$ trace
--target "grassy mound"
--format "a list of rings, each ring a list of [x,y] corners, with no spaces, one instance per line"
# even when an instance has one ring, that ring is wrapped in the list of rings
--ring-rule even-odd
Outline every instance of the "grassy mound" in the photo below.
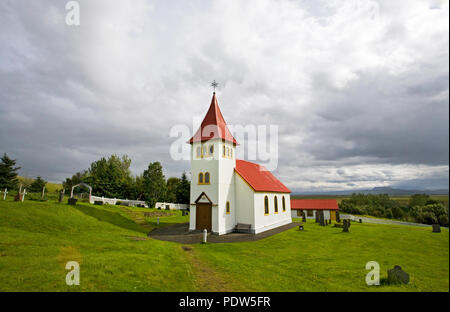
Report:
[[[189,221],[179,211],[163,215],[154,209],[138,208],[119,206],[96,206],[84,203],[74,206],[52,202],[25,201],[26,202],[0,201],[0,291],[232,291],[449,291],[449,229],[443,229],[442,233],[432,233],[430,228],[403,226],[353,223],[348,234],[332,226],[321,227],[310,221],[306,222],[304,231],[299,231],[295,228],[256,242],[231,243],[182,246],[176,243],[155,240],[147,237],[147,233],[154,228]],[[387,278],[387,270],[398,264],[411,275],[411,283],[405,286],[366,286],[365,281],[366,271],[365,266],[368,261],[377,261],[380,265],[382,278]],[[65,281],[67,261],[78,261],[80,265],[80,286],[66,286]]]

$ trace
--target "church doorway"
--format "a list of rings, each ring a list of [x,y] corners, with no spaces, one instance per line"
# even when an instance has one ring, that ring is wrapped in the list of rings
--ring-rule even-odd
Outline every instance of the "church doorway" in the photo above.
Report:
[[[207,231],[211,232],[212,207],[212,203],[197,203],[196,206],[196,229],[199,230],[207,229]]]

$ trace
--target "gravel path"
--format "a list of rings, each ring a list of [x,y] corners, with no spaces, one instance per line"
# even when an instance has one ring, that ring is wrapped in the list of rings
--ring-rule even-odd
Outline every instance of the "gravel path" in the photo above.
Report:
[[[389,220],[385,219],[381,219],[364,217],[356,216],[345,214],[340,214],[341,218],[345,219],[349,218],[354,220],[357,221],[362,218],[362,221],[366,223],[383,224],[407,225],[411,226],[426,227],[431,227],[431,225],[416,223],[401,221]]]
[[[165,241],[170,241],[185,244],[193,244],[202,242],[202,231],[189,231],[189,223],[174,224],[176,225],[167,226],[155,229],[148,234],[148,237]],[[223,235],[217,235],[209,233],[207,241],[210,243],[225,243],[238,242],[255,241],[274,235],[297,226],[301,223],[293,222],[292,223],[270,230],[257,234],[235,233],[231,233]]]

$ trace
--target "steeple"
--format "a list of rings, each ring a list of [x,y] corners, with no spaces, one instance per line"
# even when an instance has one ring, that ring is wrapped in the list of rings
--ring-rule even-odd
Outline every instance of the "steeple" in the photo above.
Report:
[[[220,110],[215,92],[214,91],[210,106],[202,122],[200,127],[195,134],[189,141],[190,145],[194,142],[201,142],[210,140],[218,138],[232,143],[238,145],[237,141],[232,135],[228,128],[226,123]]]

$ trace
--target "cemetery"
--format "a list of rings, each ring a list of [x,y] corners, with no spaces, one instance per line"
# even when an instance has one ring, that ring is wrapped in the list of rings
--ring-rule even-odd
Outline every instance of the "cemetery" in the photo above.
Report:
[[[60,204],[57,198],[46,201],[17,200],[8,193],[5,200],[0,197],[0,291],[67,291],[72,289],[64,283],[65,274],[64,263],[70,260],[79,261],[82,269],[81,284],[77,286],[76,291],[449,291],[449,228],[441,227],[438,232],[431,227],[420,227],[361,223],[345,219],[330,222],[319,213],[319,220],[294,218],[296,226],[271,234],[269,230],[260,234],[268,235],[260,239],[255,234],[241,234],[257,238],[250,240],[216,242],[209,233],[205,244],[200,231],[195,242],[178,242],[163,240],[150,234],[166,229],[170,230],[189,225],[189,215],[179,210],[165,210],[117,205],[96,205],[81,201],[73,206],[67,204],[67,197]],[[365,284],[366,266],[367,261],[377,261],[380,265],[382,283],[378,286],[369,286]],[[220,239],[228,235],[214,235]]]

